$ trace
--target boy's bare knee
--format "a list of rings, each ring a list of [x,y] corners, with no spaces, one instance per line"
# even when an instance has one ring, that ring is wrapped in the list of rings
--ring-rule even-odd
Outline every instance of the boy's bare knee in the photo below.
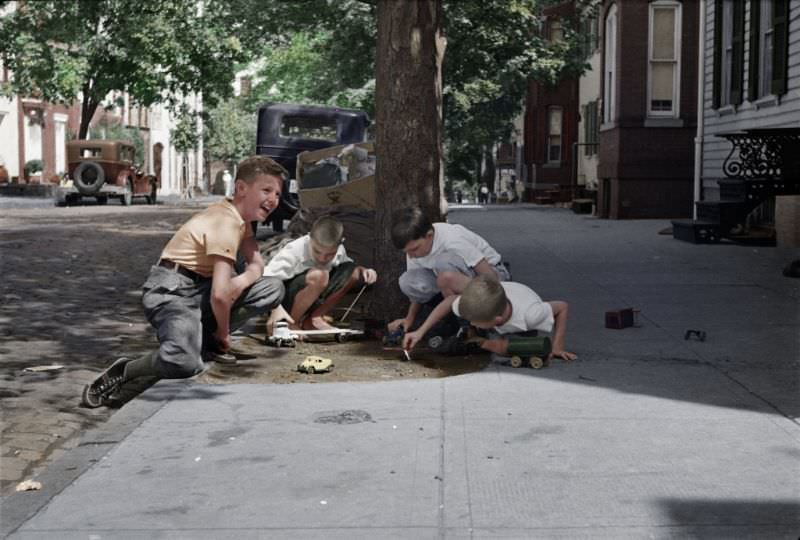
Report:
[[[323,289],[328,286],[329,280],[329,273],[324,270],[314,269],[310,269],[306,275],[306,285],[314,289]]]

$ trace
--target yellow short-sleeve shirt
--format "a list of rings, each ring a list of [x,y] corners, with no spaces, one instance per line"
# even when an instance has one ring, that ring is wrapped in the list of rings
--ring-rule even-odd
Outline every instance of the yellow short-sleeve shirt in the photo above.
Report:
[[[211,277],[213,273],[213,256],[220,256],[235,262],[240,243],[246,238],[252,236],[252,230],[242,218],[229,199],[210,205],[206,210],[195,215],[178,230],[162,251],[161,258],[175,262],[205,277]]]

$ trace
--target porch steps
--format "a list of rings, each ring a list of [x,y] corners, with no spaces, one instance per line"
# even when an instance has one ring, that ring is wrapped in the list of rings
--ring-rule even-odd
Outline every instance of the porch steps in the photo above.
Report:
[[[786,180],[779,178],[757,178],[748,180],[736,179],[724,179],[716,181],[720,188],[720,201],[696,201],[697,220],[685,219],[673,220],[673,238],[693,243],[717,243],[724,237],[738,243],[760,245],[775,245],[775,236],[762,229],[753,230],[751,234],[745,233],[744,228],[748,214],[764,201],[776,195],[789,195],[800,194],[800,182]]]

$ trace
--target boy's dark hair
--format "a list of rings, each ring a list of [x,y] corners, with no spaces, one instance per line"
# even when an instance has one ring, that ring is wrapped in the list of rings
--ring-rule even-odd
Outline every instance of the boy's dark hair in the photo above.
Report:
[[[402,250],[411,241],[424,237],[433,227],[429,218],[418,208],[408,207],[396,211],[392,216],[391,236],[393,244],[396,248]]]
[[[508,300],[502,285],[495,277],[483,274],[474,278],[469,282],[460,296],[458,309],[461,317],[471,322],[484,323],[493,321],[497,317],[502,315],[506,308]]]
[[[263,155],[254,155],[243,160],[238,166],[235,180],[240,180],[250,185],[258,175],[266,175],[275,176],[282,179],[289,176],[285,168],[267,156]]]

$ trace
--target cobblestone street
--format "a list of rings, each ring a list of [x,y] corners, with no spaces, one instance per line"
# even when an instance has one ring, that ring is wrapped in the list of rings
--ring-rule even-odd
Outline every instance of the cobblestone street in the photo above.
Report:
[[[113,413],[112,409],[86,409],[80,407],[80,388],[115,356],[140,352],[152,347],[153,341],[139,304],[139,288],[147,270],[174,229],[197,209],[190,206],[89,206],[56,208],[42,200],[22,200],[11,202],[7,199],[2,202],[0,243],[3,279],[0,342],[0,393],[3,415],[2,440],[0,444],[0,486],[5,494],[19,481],[29,476],[49,458],[54,458],[75,444],[81,431],[104,421]],[[29,371],[44,366],[49,370]]]

